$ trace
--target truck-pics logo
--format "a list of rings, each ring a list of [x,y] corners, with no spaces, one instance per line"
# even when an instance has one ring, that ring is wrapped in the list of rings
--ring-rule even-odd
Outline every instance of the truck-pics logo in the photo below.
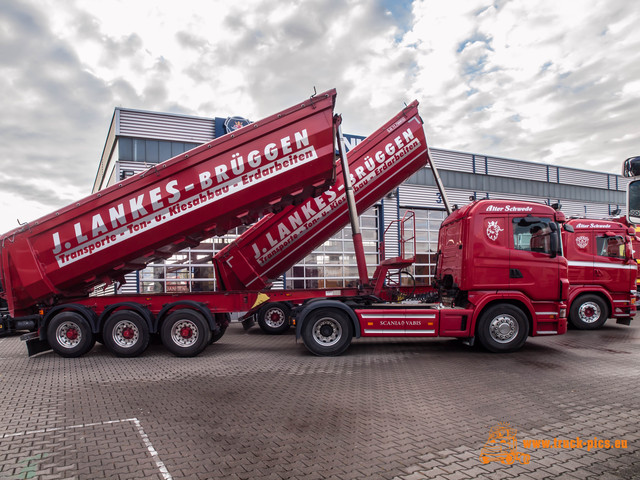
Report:
[[[504,230],[504,229],[500,227],[498,221],[489,221],[488,224],[486,232],[487,237],[493,241],[495,241],[499,238],[499,233]]]
[[[488,439],[482,448],[479,458],[482,463],[487,464],[493,461],[496,461],[506,465],[511,465],[517,461],[522,464],[529,464],[530,460],[530,455],[521,452],[517,450],[517,429],[513,427],[508,423],[502,423],[497,426],[492,428],[489,434]]]
[[[584,249],[588,246],[589,242],[589,238],[586,236],[579,236],[577,237],[576,238],[576,244],[580,249]]]

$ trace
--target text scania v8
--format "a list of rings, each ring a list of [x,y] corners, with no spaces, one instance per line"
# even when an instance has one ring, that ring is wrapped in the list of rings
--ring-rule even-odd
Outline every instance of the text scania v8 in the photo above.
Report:
[[[568,301],[569,322],[578,329],[595,329],[601,327],[609,317],[616,318],[617,322],[629,325],[636,312],[636,289],[637,265],[633,255],[632,239],[635,238],[635,230],[621,222],[613,220],[600,220],[579,218],[570,220],[566,223],[572,227],[574,231],[563,230],[563,241],[565,254],[568,260],[570,285]]]
[[[336,92],[332,90],[203,145],[26,225],[2,235],[0,242],[2,298],[6,301],[9,315],[3,315],[3,330],[39,328],[26,340],[31,354],[52,347],[61,356],[78,356],[90,350],[100,333],[109,349],[122,356],[135,356],[147,347],[150,332],[159,332],[166,347],[177,355],[195,355],[223,332],[228,323],[228,312],[249,310],[256,301],[257,292],[243,292],[237,295],[220,294],[142,295],[91,297],[86,296],[96,284],[113,281],[158,259],[167,258],[180,249],[198,244],[202,239],[226,232],[233,227],[253,222],[258,216],[325,191],[335,180],[335,143],[337,118],[333,114]]]
[[[567,329],[565,300],[568,294],[567,260],[561,252],[560,223],[565,221],[564,214],[546,205],[526,202],[481,199],[455,211],[443,221],[439,234],[436,285],[440,292],[440,303],[402,302],[398,303],[378,302],[374,298],[316,299],[294,310],[297,336],[302,338],[306,347],[316,355],[338,355],[347,349],[353,337],[456,337],[478,342],[490,351],[503,352],[518,350],[529,336],[563,334]],[[543,249],[537,248],[533,233],[539,230],[548,241]]]

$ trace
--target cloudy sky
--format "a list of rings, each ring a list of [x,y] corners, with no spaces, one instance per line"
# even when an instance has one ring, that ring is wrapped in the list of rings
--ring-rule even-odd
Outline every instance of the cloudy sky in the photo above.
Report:
[[[337,112],[343,114],[345,133],[367,135],[411,101],[418,99],[430,146],[615,173],[619,173],[623,159],[640,153],[640,4],[627,0],[494,0],[443,1],[439,0],[271,0],[231,1],[1,0],[0,5],[0,232],[14,228],[19,221],[33,220],[90,193],[115,106],[214,117],[238,115],[255,120],[296,103],[317,91],[338,88]]]

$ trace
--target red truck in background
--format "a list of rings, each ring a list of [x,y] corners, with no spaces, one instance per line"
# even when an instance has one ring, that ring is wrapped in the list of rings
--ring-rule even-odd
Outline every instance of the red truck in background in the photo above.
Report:
[[[569,279],[570,285],[568,303],[570,324],[579,329],[595,329],[601,327],[611,316],[619,322],[628,325],[636,313],[636,290],[637,264],[633,256],[632,239],[635,239],[635,229],[618,221],[577,218],[567,221],[574,231],[563,230],[563,243],[569,267]]]
[[[506,352],[520,349],[528,336],[559,334],[566,332],[567,262],[561,253],[560,226],[565,216],[546,205],[513,201],[478,201],[453,212],[444,222],[439,234],[437,286],[441,296],[439,303],[384,301],[389,288],[386,272],[413,263],[416,248],[402,248],[398,257],[382,259],[370,281],[358,224],[355,189],[371,172],[384,177],[428,159],[428,149],[416,102],[361,148],[365,165],[350,172],[338,115],[334,117],[335,89],[199,147],[0,237],[2,297],[7,301],[12,322],[37,325],[38,331],[25,336],[30,355],[51,348],[62,356],[77,357],[91,350],[98,335],[112,353],[128,358],[143,353],[152,333],[159,333],[165,347],[177,356],[194,356],[223,335],[232,312],[254,312],[262,300],[294,302],[297,337],[316,355],[338,355],[347,349],[353,337],[456,337],[478,342],[492,352]],[[256,216],[325,192],[335,180],[335,139],[338,146],[345,195],[360,283],[351,289],[282,291],[240,290],[179,294],[86,296],[94,284],[116,279],[202,239],[255,220]],[[249,278],[267,279],[283,274],[282,265],[268,272],[256,271],[251,261],[268,253],[277,236],[265,237],[250,244],[255,258],[238,260],[228,255],[222,258],[244,286]],[[289,212],[286,223],[277,224],[278,236],[299,227],[313,231],[312,211],[329,211],[339,206],[333,193],[305,203],[310,219]],[[523,239],[535,226],[543,231],[549,248],[538,249]],[[281,250],[312,237],[293,235]]]

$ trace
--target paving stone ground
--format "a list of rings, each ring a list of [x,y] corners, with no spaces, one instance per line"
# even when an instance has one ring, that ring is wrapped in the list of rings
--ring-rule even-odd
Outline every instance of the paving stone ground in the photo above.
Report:
[[[0,422],[0,479],[266,479],[391,479],[398,480],[487,478],[492,479],[597,479],[628,480],[640,478],[640,319],[627,328],[611,322],[599,331],[570,331],[564,336],[529,339],[522,352],[504,355],[490,354],[449,339],[356,341],[342,357],[314,358],[291,333],[268,337],[255,328],[245,332],[239,324],[232,324],[223,338],[196,358],[176,358],[155,343],[139,358],[120,360],[99,344],[85,357],[67,360],[49,352],[29,359],[18,337],[0,338],[0,390],[3,412]],[[492,428],[506,423],[517,432],[517,450],[530,456],[529,463],[482,463],[479,456]],[[593,448],[525,448],[524,440],[575,440],[593,442]],[[626,448],[598,448],[595,439],[626,441]]]

